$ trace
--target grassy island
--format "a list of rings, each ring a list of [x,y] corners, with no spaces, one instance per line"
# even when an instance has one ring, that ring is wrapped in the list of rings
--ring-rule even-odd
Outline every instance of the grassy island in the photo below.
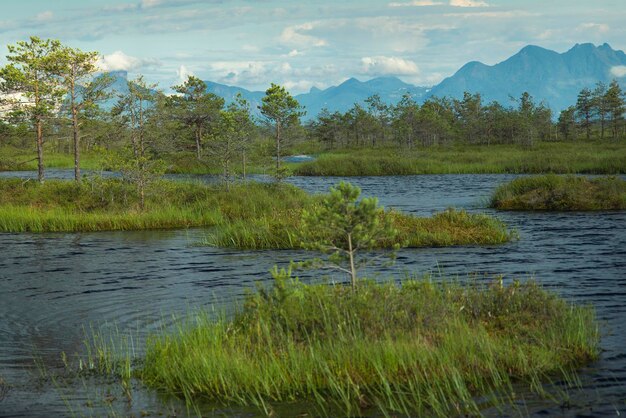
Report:
[[[283,272],[276,274],[273,288],[262,288],[247,297],[243,306],[232,318],[211,319],[210,314],[199,314],[176,331],[155,336],[149,340],[144,358],[133,373],[149,386],[192,402],[205,401],[227,405],[253,405],[271,416],[273,407],[296,402],[292,410],[299,408],[314,415],[353,416],[369,411],[391,415],[425,416],[478,415],[482,409],[515,400],[514,383],[542,395],[542,381],[570,376],[575,369],[596,359],[598,354],[598,328],[592,308],[572,305],[533,282],[503,285],[501,280],[488,283],[434,282],[428,279],[408,280],[400,284],[360,281],[357,290],[341,285],[305,285]]]
[[[590,178],[575,176],[567,176],[545,175],[519,178],[501,186],[492,194],[490,206],[497,209],[506,210],[514,210],[567,211],[622,210],[626,209],[626,181],[616,177],[608,177]]]
[[[284,184],[243,183],[229,186],[163,181],[154,184],[146,197],[145,210],[139,210],[135,187],[119,179],[94,179],[80,183],[50,180],[41,185],[34,181],[9,179],[0,181],[0,232],[61,232],[156,229],[198,227],[214,227],[208,235],[206,244],[215,246],[254,249],[298,248],[300,244],[296,237],[302,210],[317,203],[320,197],[308,195],[299,188]],[[386,212],[400,232],[400,238],[410,246],[439,246],[480,244],[487,245],[507,242],[514,236],[503,223],[489,216],[451,209],[429,218],[420,218],[397,212]]]
[[[502,173],[536,174],[545,173],[567,174],[572,173],[599,174],[613,174],[624,173],[626,169],[626,145],[621,142],[541,142],[530,148],[508,144],[484,145],[471,145],[463,144],[447,146],[420,147],[408,150],[395,148],[360,149],[348,149],[322,152],[315,161],[293,165],[292,170],[295,175],[311,176],[372,176],[397,175],[438,174],[479,174]]]
[[[480,174],[501,173],[534,174],[552,173],[559,174],[615,174],[626,173],[626,141],[597,141],[539,142],[531,148],[513,144],[472,145],[466,144],[453,144],[442,146],[415,147],[411,149],[392,147],[360,148],[345,148],[323,151],[319,147],[309,146],[293,151],[316,155],[316,160],[302,163],[287,163],[291,174],[306,176],[370,176],[436,174]],[[168,173],[208,174],[220,174],[222,169],[214,163],[197,161],[190,153],[175,153],[162,156]],[[0,171],[21,170],[37,170],[36,156],[34,152],[12,147],[0,147]],[[49,151],[46,158],[46,165],[51,168],[68,169],[73,167],[73,158],[70,154]],[[104,153],[86,152],[83,156],[82,168],[86,170],[97,170],[107,166]],[[272,171],[257,162],[246,166],[247,173],[264,173]],[[241,167],[235,166],[236,172]]]

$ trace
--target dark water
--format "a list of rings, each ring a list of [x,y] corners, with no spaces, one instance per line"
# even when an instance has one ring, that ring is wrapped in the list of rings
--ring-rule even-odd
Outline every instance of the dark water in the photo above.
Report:
[[[124,403],[120,387],[102,382],[57,382],[41,378],[41,369],[61,368],[61,351],[69,354],[81,351],[86,327],[132,332],[138,339],[172,322],[172,314],[181,316],[190,310],[215,304],[231,305],[256,281],[269,279],[268,271],[274,264],[285,265],[292,259],[299,260],[301,253],[286,251],[245,252],[192,246],[202,237],[203,230],[183,231],[111,232],[80,234],[0,234],[0,377],[10,385],[8,391],[0,389],[0,416],[83,416],[161,414],[186,415],[185,406],[179,402],[159,398],[155,393],[136,388],[132,404]],[[576,303],[593,303],[603,324],[602,354],[600,360],[581,372],[582,391],[574,390],[568,409],[547,401],[531,399],[522,407],[526,414],[541,416],[616,416],[626,411],[626,212],[600,213],[496,213],[510,226],[519,230],[520,240],[503,246],[402,250],[395,265],[386,275],[443,270],[448,275],[473,273],[504,274],[507,279],[533,277]],[[378,196],[381,204],[426,216],[450,206],[483,212],[485,199],[496,186],[515,177],[506,175],[433,175],[426,176],[349,178],[351,182],[360,186],[364,194]],[[311,192],[323,192],[340,178],[291,178],[291,182]],[[217,409],[218,414],[249,416],[251,411]],[[58,177],[66,177],[67,171],[49,173]]]

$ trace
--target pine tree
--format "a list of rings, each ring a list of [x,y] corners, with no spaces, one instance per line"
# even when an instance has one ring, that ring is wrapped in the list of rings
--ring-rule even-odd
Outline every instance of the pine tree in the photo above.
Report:
[[[612,136],[614,139],[618,137],[620,125],[623,125],[624,119],[624,113],[626,110],[623,93],[620,86],[616,80],[613,80],[610,84],[605,96],[605,100],[608,116],[611,123]]]
[[[581,119],[581,127],[585,130],[586,134],[586,139],[589,140],[591,136],[591,119],[593,104],[592,96],[592,92],[587,88],[582,89],[578,96],[576,106],[576,112],[579,119]]]
[[[376,256],[366,256],[362,252],[378,248],[395,240],[397,234],[383,208],[378,206],[377,198],[365,198],[358,200],[361,192],[359,188],[348,183],[342,182],[331,188],[329,196],[318,206],[309,211],[304,211],[302,217],[301,233],[302,247],[309,249],[319,251],[330,255],[326,263],[316,259],[313,265],[332,268],[347,273],[350,277],[351,284],[354,290],[357,285],[357,273],[360,268],[377,260],[383,256],[394,259],[396,250],[400,248],[398,244]]]

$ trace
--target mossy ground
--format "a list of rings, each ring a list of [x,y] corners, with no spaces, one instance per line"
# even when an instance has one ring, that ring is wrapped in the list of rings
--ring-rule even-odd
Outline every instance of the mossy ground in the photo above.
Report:
[[[568,176],[547,175],[543,176],[523,177],[502,185],[495,190],[491,198],[490,207],[503,210],[542,211],[585,211],[622,210],[626,209],[626,181],[616,177],[610,177],[588,178],[580,176]]]

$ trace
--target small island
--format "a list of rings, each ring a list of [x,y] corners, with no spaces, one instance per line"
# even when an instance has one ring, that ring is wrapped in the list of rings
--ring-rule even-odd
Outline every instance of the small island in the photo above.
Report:
[[[622,210],[626,209],[626,181],[616,177],[606,177],[590,178],[579,176],[570,176],[542,175],[544,176],[521,177],[502,185],[495,190],[490,201],[490,207],[501,210],[538,211],[595,211]]]
[[[254,406],[269,416],[275,415],[274,405],[297,403],[293,408],[325,416],[345,416],[379,414],[446,416],[453,414],[480,415],[484,405],[515,401],[514,383],[541,394],[541,383],[557,377],[567,381],[576,369],[598,358],[599,331],[593,308],[571,304],[531,281],[524,283],[515,280],[505,285],[503,277],[462,282],[440,277],[409,278],[397,283],[391,279],[374,281],[358,275],[358,269],[378,261],[383,254],[393,260],[397,244],[374,255],[371,251],[401,235],[375,198],[359,198],[361,190],[343,181],[315,206],[303,211],[299,236],[305,249],[315,249],[327,257],[294,264],[287,269],[273,268],[273,286],[257,286],[231,314],[216,315],[209,311],[199,311],[172,331],[162,330],[148,339],[143,356],[132,360],[132,352],[121,352],[106,344],[107,338],[96,337],[88,353],[98,353],[82,361],[98,373],[121,378],[125,388],[132,377],[164,393],[184,399],[188,406],[207,401],[229,405]],[[348,274],[351,286],[326,282],[305,284],[291,274],[294,265],[300,268],[330,267]]]

